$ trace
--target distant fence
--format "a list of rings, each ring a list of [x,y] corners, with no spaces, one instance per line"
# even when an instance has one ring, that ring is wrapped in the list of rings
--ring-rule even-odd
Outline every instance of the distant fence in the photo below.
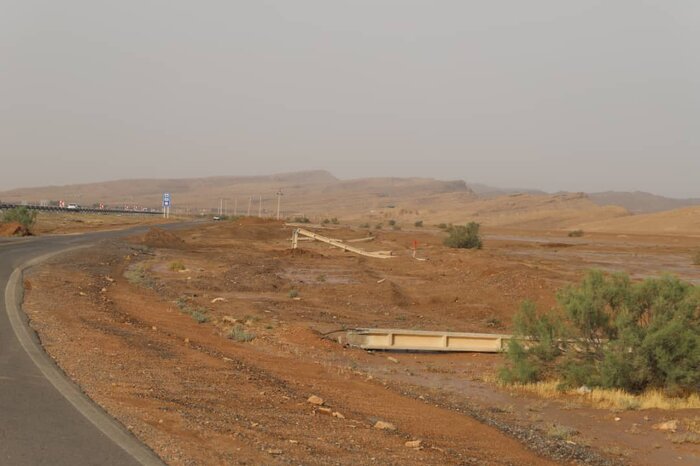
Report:
[[[164,213],[159,210],[136,210],[114,209],[104,208],[106,209],[81,207],[75,208],[53,206],[47,206],[4,203],[0,202],[0,211],[21,207],[25,207],[29,209],[41,211],[52,212],[83,213],[114,214],[147,215],[161,215]]]

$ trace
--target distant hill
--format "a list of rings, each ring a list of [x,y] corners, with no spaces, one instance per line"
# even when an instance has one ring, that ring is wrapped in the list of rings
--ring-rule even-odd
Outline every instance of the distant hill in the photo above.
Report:
[[[486,198],[491,198],[516,194],[526,194],[545,195],[549,193],[540,190],[520,188],[501,188],[479,183],[470,183],[468,185],[479,197]]]
[[[171,192],[174,212],[196,213],[217,211],[222,198],[228,214],[276,215],[277,192],[281,190],[281,216],[288,218],[306,216],[316,222],[335,216],[344,222],[387,226],[390,219],[406,229],[421,219],[425,224],[479,222],[486,226],[543,230],[567,230],[582,228],[587,231],[672,232],[700,232],[699,210],[675,210],[652,215],[631,215],[630,211],[658,210],[693,201],[669,199],[644,193],[561,193],[553,194],[496,188],[454,180],[447,181],[430,178],[366,178],[342,180],[325,171],[307,171],[264,176],[223,176],[203,178],[121,180],[97,183],[17,189],[0,193],[0,200],[13,202],[51,200],[62,200],[87,206],[99,202],[113,206],[160,207],[162,192]]]
[[[630,192],[609,191],[600,193],[593,193],[588,195],[592,201],[599,205],[617,205],[621,206],[635,214],[642,214],[659,212],[697,205],[700,205],[700,199],[675,199],[641,191]]]
[[[229,176],[183,179],[137,179],[73,185],[14,189],[0,193],[0,200],[11,202],[23,202],[36,203],[43,200],[73,202],[86,206],[95,203],[103,203],[110,206],[135,205],[149,207],[160,207],[163,192],[171,192],[174,209],[192,212],[219,208],[221,198],[225,200],[229,213],[242,213],[256,214],[261,210],[266,215],[276,212],[277,192],[282,191],[282,215],[336,215],[366,211],[403,204],[412,206],[429,204],[434,196],[455,195],[464,200],[476,199],[476,194],[462,181],[443,181],[430,178],[367,178],[342,181],[326,171],[307,171],[266,176],[233,177]]]
[[[594,203],[602,206],[607,205],[615,205],[624,207],[632,213],[652,213],[676,209],[696,205],[700,205],[700,199],[677,199],[656,195],[651,193],[638,191],[634,192],[619,192],[610,191],[604,192],[587,194]]]
[[[633,215],[620,218],[601,220],[579,224],[576,227],[588,232],[622,233],[641,234],[658,234],[662,235],[683,234],[700,235],[700,205],[667,211],[645,214]]]

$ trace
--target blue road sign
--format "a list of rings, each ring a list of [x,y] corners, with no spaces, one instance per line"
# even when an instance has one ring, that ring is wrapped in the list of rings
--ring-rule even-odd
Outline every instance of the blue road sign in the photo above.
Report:
[[[165,207],[169,207],[171,203],[171,198],[170,193],[163,193],[163,206]]]

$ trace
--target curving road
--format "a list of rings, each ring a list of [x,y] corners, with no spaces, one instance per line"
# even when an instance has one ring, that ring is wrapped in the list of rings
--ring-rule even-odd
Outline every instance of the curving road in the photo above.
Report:
[[[72,236],[57,236],[4,240],[0,241],[0,314],[0,464],[17,466],[30,465],[74,466],[79,465],[162,465],[158,457],[84,395],[77,386],[68,380],[41,348],[34,333],[30,330],[18,305],[21,301],[21,270],[38,258],[70,248],[93,244],[97,241],[136,233],[146,228],[141,227],[118,232],[106,232]]]

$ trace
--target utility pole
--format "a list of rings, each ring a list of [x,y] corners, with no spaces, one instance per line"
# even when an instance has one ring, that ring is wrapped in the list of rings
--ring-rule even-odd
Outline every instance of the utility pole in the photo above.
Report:
[[[259,198],[259,202],[258,217],[261,218],[262,216],[262,197],[260,194]]]
[[[219,216],[222,216],[223,214],[223,198],[220,198],[219,208],[218,213]]]
[[[278,221],[280,218],[280,212],[281,198],[283,195],[281,188],[280,188],[277,193],[276,192],[278,202],[277,203],[277,213],[276,217]]]
[[[250,216],[251,209],[252,203],[252,196],[250,196],[249,199],[247,214],[247,216]]]
[[[234,216],[238,217],[238,207],[237,196],[234,200]]]

